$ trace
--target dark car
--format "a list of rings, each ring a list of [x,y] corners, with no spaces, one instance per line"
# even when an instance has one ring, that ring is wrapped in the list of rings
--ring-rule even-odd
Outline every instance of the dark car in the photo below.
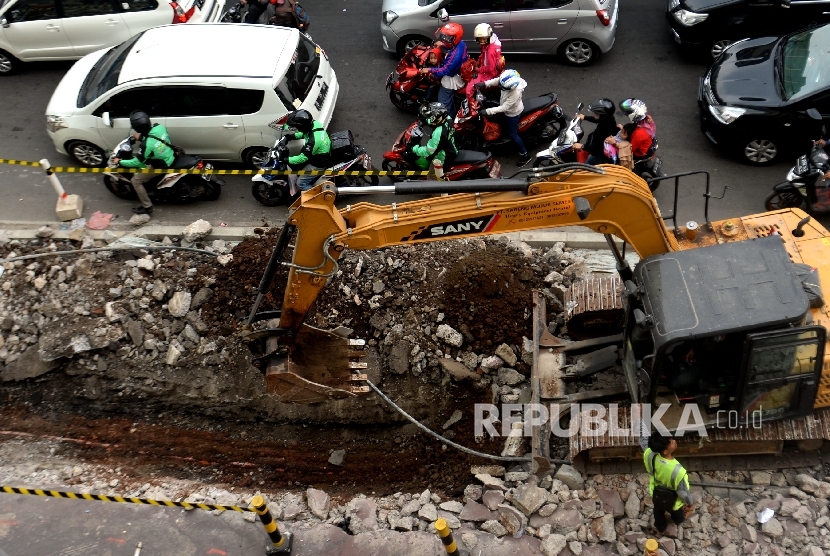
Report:
[[[811,24],[830,23],[830,0],[668,0],[666,17],[670,24],[672,37],[683,48],[707,52],[715,59],[729,45],[738,39],[766,36],[781,36],[804,28]]]
[[[715,144],[738,155],[747,162],[758,165],[771,163],[783,153],[807,152],[811,140],[819,138],[823,121],[830,119],[830,24],[777,38],[773,37],[740,40],[726,49],[700,81],[698,103],[702,131]]]

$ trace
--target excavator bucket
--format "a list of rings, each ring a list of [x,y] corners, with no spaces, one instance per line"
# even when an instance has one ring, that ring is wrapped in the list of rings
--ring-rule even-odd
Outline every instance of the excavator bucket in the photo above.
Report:
[[[267,392],[281,403],[312,404],[351,397],[370,392],[369,387],[365,385],[367,363],[361,361],[365,356],[365,340],[347,338],[348,329],[324,330],[304,324],[294,336],[269,335],[268,330],[253,334],[249,340],[259,340],[258,344],[265,349],[256,349],[252,342],[251,347],[255,354],[254,365],[264,372]]]

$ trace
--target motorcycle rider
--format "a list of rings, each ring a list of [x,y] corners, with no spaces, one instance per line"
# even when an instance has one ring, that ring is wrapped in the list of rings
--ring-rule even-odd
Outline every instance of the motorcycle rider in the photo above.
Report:
[[[629,139],[632,149],[632,153],[635,161],[646,159],[651,157],[654,153],[653,146],[656,135],[656,125],[653,119],[648,113],[646,105],[643,101],[636,99],[626,99],[620,102],[620,108],[637,127],[631,135]]]
[[[331,148],[331,141],[326,131],[321,123],[313,119],[312,115],[306,110],[301,109],[291,114],[287,119],[283,128],[284,132],[294,127],[296,132],[288,136],[292,139],[298,140],[305,139],[305,144],[300,153],[288,158],[288,164],[292,169],[313,170],[322,170],[328,168],[330,160]],[[300,176],[297,181],[298,188],[302,191],[306,191],[310,189],[319,176],[311,175],[307,176]]]
[[[522,79],[517,71],[512,69],[507,69],[497,77],[481,83],[476,84],[476,88],[486,88],[498,86],[501,90],[499,106],[487,109],[483,112],[489,117],[502,112],[505,117],[507,133],[519,149],[520,157],[516,165],[521,167],[527,164],[531,158],[523,142],[518,133],[518,124],[524,107],[522,99],[522,94],[527,85],[526,81]]]
[[[439,160],[446,169],[459,153],[454,141],[454,127],[448,117],[449,113],[446,107],[441,102],[430,102],[422,105],[419,111],[419,118],[422,124],[433,128],[426,145],[414,145],[411,150],[414,155],[418,157],[415,163],[419,168],[427,170],[433,160]]]
[[[588,136],[584,144],[576,143],[573,149],[578,150],[585,149],[589,154],[586,163],[593,165],[611,162],[604,152],[604,146],[606,139],[617,131],[617,123],[614,116],[616,108],[613,102],[607,98],[602,98],[594,101],[588,105],[588,109],[594,115],[579,114],[579,118],[584,121],[588,121],[596,124],[595,129]]]
[[[816,141],[815,143],[822,147],[825,152],[830,156],[830,144],[823,138]],[[822,175],[824,176],[825,180],[830,179],[830,168],[828,168],[826,172]]]
[[[474,36],[481,48],[481,52],[477,62],[477,76],[467,83],[466,94],[468,101],[472,102],[472,97],[475,91],[475,84],[481,82],[487,81],[498,76],[503,65],[503,60],[501,52],[501,43],[498,37],[493,31],[492,27],[486,23],[481,23],[476,26],[474,30]]]
[[[436,78],[440,78],[441,82],[438,94],[438,101],[445,106],[449,114],[455,114],[455,91],[464,87],[464,82],[459,74],[462,65],[468,58],[466,45],[463,40],[463,29],[460,24],[451,22],[444,25],[436,31],[434,45],[447,51],[441,66],[437,68],[423,68],[418,71],[424,74],[429,73]]]
[[[260,0],[238,0],[244,5],[248,7],[247,12],[243,21],[245,24],[256,24],[260,18],[262,14],[266,11],[268,3],[267,0],[264,1]]]
[[[165,127],[159,124],[152,124],[148,114],[140,110],[135,110],[130,115],[131,128],[136,132],[133,136],[134,140],[139,142],[139,156],[129,159],[114,158],[114,162],[121,167],[137,169],[160,169],[167,168],[175,161],[175,153],[170,144],[170,137]],[[131,209],[133,213],[150,215],[153,211],[153,205],[143,184],[156,176],[151,173],[141,173],[135,172],[130,182],[142,206]]]

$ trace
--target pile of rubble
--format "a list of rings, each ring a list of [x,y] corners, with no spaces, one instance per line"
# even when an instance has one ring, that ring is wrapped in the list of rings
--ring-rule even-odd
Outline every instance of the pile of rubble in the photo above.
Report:
[[[485,551],[505,538],[518,539],[513,554],[543,554],[547,556],[630,556],[641,553],[648,538],[658,538],[662,556],[710,556],[771,555],[820,556],[830,549],[829,483],[819,480],[822,476],[819,469],[773,471],[690,473],[690,481],[715,483],[708,488],[691,487],[696,500],[696,512],[680,527],[670,524],[664,536],[655,535],[650,526],[652,516],[647,474],[584,477],[565,464],[539,482],[520,467],[507,470],[499,465],[472,467],[475,481],[465,487],[462,498],[454,499],[429,490],[380,497],[361,495],[330,495],[323,489],[246,491],[161,477],[133,477],[120,468],[107,468],[54,457],[54,443],[9,441],[0,447],[0,484],[29,485],[64,485],[70,481],[75,491],[213,504],[247,506],[254,495],[264,494],[282,530],[308,529],[327,525],[338,527],[353,535],[424,531],[434,534],[434,520],[444,518],[463,549]],[[250,512],[243,515],[249,521],[256,522],[256,515]],[[719,485],[729,484],[740,488],[726,489]],[[762,515],[768,508],[774,517]]]

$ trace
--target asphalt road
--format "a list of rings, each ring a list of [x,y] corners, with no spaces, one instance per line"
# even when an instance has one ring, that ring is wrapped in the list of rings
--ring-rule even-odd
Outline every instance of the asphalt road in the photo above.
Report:
[[[763,200],[772,185],[782,180],[793,161],[785,160],[769,168],[753,168],[715,151],[699,130],[696,102],[698,81],[707,68],[702,62],[682,58],[670,38],[662,0],[624,0],[622,4],[616,42],[612,51],[587,68],[571,68],[550,57],[507,56],[508,67],[516,68],[529,83],[525,98],[554,90],[567,114],[573,112],[577,104],[606,96],[617,102],[628,95],[644,99],[656,120],[665,173],[708,170],[714,192],[719,194],[727,184],[730,188],[724,201],[713,201],[709,215],[715,219],[763,212]],[[366,147],[379,168],[382,155],[413,118],[392,106],[384,89],[385,77],[394,69],[397,59],[382,50],[380,31],[380,0],[305,0],[304,6],[313,19],[309,34],[327,51],[341,83],[340,96],[329,130],[352,129],[357,142]],[[50,95],[71,63],[32,63],[23,74],[0,79],[0,157],[36,160],[46,157],[55,165],[73,165],[69,158],[56,153],[45,131],[44,114]],[[185,223],[201,217],[214,223],[241,224],[283,221],[285,208],[264,208],[251,197],[248,177],[230,177],[221,199],[213,203],[159,207],[154,216],[161,223]],[[0,220],[54,221],[55,195],[40,169],[0,165]],[[99,176],[60,175],[68,192],[83,195],[86,216],[97,210],[128,218],[132,204],[116,198],[105,189]],[[678,222],[703,221],[703,179],[697,178],[681,182]],[[655,194],[664,214],[671,211],[674,187],[666,183]],[[497,154],[509,173],[517,155],[509,152]],[[382,204],[393,202],[386,196],[365,199]],[[173,55],[186,57],[184,48]],[[242,167],[222,164],[223,168]]]

